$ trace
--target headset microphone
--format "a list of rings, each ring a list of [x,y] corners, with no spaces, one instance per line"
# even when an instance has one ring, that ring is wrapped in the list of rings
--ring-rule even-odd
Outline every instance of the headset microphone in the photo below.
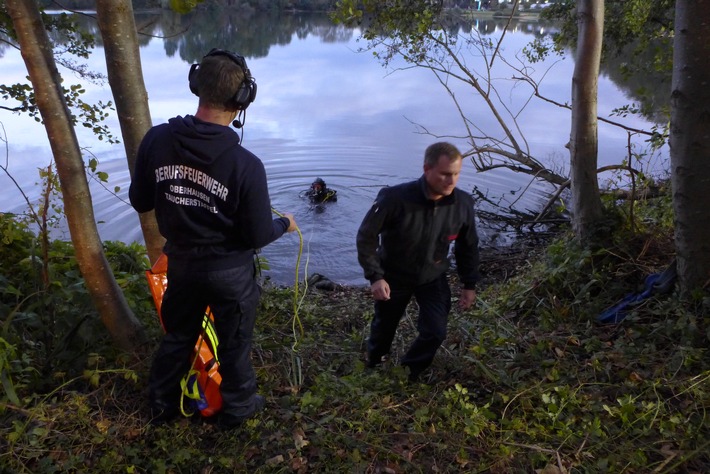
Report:
[[[242,124],[239,120],[234,120],[231,125],[238,129],[241,129],[243,125]]]

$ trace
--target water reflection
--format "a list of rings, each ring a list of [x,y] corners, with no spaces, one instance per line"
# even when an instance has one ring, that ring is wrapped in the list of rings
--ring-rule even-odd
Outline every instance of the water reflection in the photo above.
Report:
[[[363,45],[358,41],[359,31],[333,25],[323,14],[246,14],[242,11],[207,10],[183,16],[168,12],[137,12],[144,75],[154,124],[173,116],[194,113],[198,101],[187,89],[187,72],[191,63],[196,62],[212,47],[227,48],[245,56],[259,87],[256,102],[248,110],[243,143],[265,162],[273,207],[281,212],[294,212],[303,235],[302,267],[343,284],[364,284],[355,253],[355,234],[362,217],[380,188],[421,176],[423,151],[435,138],[418,132],[417,123],[465,148],[461,120],[447,94],[426,70],[389,71],[382,68],[370,55],[354,52]],[[109,184],[90,183],[100,232],[104,239],[142,240],[136,216],[125,200],[129,177],[122,145],[101,144],[87,131],[77,129],[80,143],[101,160],[100,170],[109,174]],[[6,127],[10,148],[10,168],[33,200],[39,195],[35,168],[49,162],[49,148],[42,130],[26,118],[2,114],[0,119]],[[517,116],[535,155],[563,170],[568,159],[564,146],[569,136],[569,112],[539,103],[533,103]],[[545,200],[548,188],[525,177],[497,170],[480,175],[467,163],[459,184],[465,190],[478,189],[491,200],[523,210],[535,210]],[[294,233],[265,248],[263,254],[272,266],[268,273],[278,284],[292,284],[300,243]],[[554,25],[514,21],[506,39],[504,53],[514,55],[534,38],[548,33]],[[319,176],[338,192],[338,201],[317,213],[301,193]],[[569,60],[555,64],[555,72],[545,83],[548,93],[563,103],[568,100],[573,63]],[[505,19],[451,19],[445,26],[452,31],[477,31],[490,37],[501,33]],[[617,163],[625,152],[626,135],[604,128],[600,132],[600,156]],[[25,73],[18,53],[1,45],[3,70],[9,81],[23,81]],[[4,176],[0,176],[4,210],[22,210],[23,202]],[[604,78],[599,85],[603,99],[617,106],[627,100],[615,85]],[[466,105],[478,127],[486,129],[489,119],[480,111],[479,98],[471,96]],[[87,86],[87,101],[111,99],[107,84]],[[484,245],[495,245],[512,237],[489,229],[481,229]],[[98,50],[89,61],[90,69],[105,71],[103,51]],[[514,87],[501,93],[506,103],[513,104],[522,90]],[[98,33],[94,20],[83,15],[79,20],[88,31]],[[114,118],[109,124],[116,130],[120,129]],[[53,39],[59,44],[65,40],[58,36]],[[461,97],[471,93],[462,89]]]

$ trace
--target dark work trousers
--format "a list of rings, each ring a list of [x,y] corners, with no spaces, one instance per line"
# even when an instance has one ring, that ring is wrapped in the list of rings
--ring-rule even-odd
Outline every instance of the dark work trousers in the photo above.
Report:
[[[377,365],[382,357],[389,353],[394,336],[400,321],[412,297],[415,297],[419,307],[419,314],[417,322],[418,336],[402,359],[401,364],[410,368],[410,376],[416,377],[432,363],[436,352],[446,337],[448,316],[451,306],[451,293],[445,273],[437,279],[423,285],[409,285],[400,283],[395,280],[387,280],[390,287],[390,299],[386,301],[375,301],[375,312],[371,327],[371,333],[367,343],[369,366]]]
[[[217,353],[222,379],[220,390],[223,400],[223,412],[239,417],[252,414],[254,406],[254,395],[257,389],[256,379],[250,356],[257,305],[261,292],[255,280],[254,264],[250,264],[239,267],[216,271],[186,271],[168,266],[168,283],[162,305],[162,319],[166,332],[154,357],[149,380],[151,406],[155,409],[170,410],[178,406],[181,393],[180,382],[190,368],[194,357],[193,352],[207,306],[212,310],[218,339]]]

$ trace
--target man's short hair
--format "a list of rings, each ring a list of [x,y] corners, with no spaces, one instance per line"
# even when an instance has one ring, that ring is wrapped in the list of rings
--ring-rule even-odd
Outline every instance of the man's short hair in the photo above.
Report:
[[[245,78],[244,72],[240,66],[228,56],[222,55],[210,55],[203,58],[197,71],[196,81],[199,92],[199,104],[217,108],[222,108],[226,110],[234,110],[233,99]]]
[[[436,142],[426,148],[424,156],[424,164],[429,167],[435,167],[437,164],[439,159],[442,155],[447,156],[450,160],[454,161],[462,159],[462,154],[453,144],[446,142]]]

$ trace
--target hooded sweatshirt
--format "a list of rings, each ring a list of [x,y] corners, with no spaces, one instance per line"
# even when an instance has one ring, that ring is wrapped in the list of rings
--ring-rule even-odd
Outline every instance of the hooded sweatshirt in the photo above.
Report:
[[[173,269],[180,268],[188,270],[218,270],[251,263],[255,250],[267,245],[283,235],[290,223],[287,218],[272,218],[264,165],[256,156],[240,145],[237,133],[229,127],[203,121],[191,115],[169,119],[168,123],[155,126],[149,130],[140,145],[129,193],[130,202],[137,212],[143,213],[154,209],[160,232],[166,239],[164,250]]]

